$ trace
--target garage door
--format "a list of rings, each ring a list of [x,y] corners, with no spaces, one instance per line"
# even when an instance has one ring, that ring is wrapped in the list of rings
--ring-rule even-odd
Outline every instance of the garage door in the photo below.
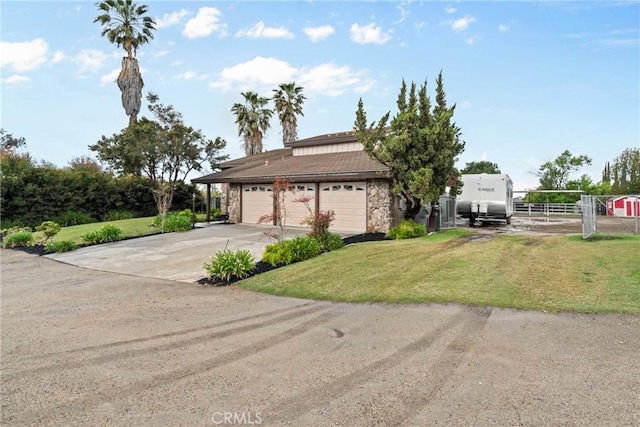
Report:
[[[272,185],[268,184],[256,184],[252,185],[243,185],[242,190],[242,223],[256,224],[261,216],[272,213],[273,209],[273,192]]]
[[[315,184],[311,183],[302,183],[300,184],[292,184],[290,188],[286,193],[285,201],[285,205],[287,213],[287,217],[286,224],[290,226],[306,226],[300,223],[309,215],[309,211],[303,202],[294,202],[295,199],[304,196],[309,196],[310,199],[307,203],[312,212],[315,212]]]
[[[335,219],[330,229],[337,230],[344,230],[366,232],[366,182],[337,182],[335,183],[320,183],[320,209],[325,210],[332,209],[335,213]]]

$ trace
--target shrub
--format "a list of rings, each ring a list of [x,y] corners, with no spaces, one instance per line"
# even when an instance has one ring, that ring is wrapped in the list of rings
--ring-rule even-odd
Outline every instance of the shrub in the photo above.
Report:
[[[322,251],[326,252],[331,251],[342,248],[344,244],[342,237],[340,235],[333,233],[328,232],[314,236],[320,245]]]
[[[272,243],[274,244],[267,245],[263,254],[262,261],[276,267],[290,264],[294,261],[293,252],[290,246],[278,243]]]
[[[427,233],[424,225],[417,223],[413,220],[410,219],[401,221],[398,226],[393,228],[387,233],[387,237],[391,239],[402,239],[415,238],[423,236]]]
[[[66,211],[59,215],[55,218],[55,222],[63,226],[70,226],[79,225],[98,222],[88,214],[82,212],[74,211]]]
[[[309,225],[311,228],[310,235],[313,236],[324,234],[328,232],[331,222],[333,222],[335,218],[335,212],[332,210],[320,210],[322,211],[312,213],[303,220],[303,224]]]
[[[278,243],[271,244],[266,247],[263,256],[262,261],[276,267],[312,258],[319,254],[322,249],[321,245],[314,237],[308,236],[298,236],[292,239],[284,241],[282,244]]]
[[[44,243],[50,242],[53,237],[60,232],[62,226],[52,221],[44,221],[40,226],[36,227],[36,231],[42,232],[44,236]]]
[[[32,232],[31,228],[27,227],[19,226],[14,226],[0,230],[0,239],[3,239],[7,236],[14,233],[21,232]]]
[[[210,214],[211,218],[216,218],[221,216],[222,214],[222,210],[219,208],[213,208],[210,210]]]
[[[321,244],[314,238],[310,236],[297,236],[292,239],[284,242],[284,246],[290,247],[294,262],[301,261],[315,257],[321,252]]]
[[[107,212],[107,213],[104,217],[104,221],[113,221],[131,219],[135,217],[136,216],[134,212],[127,210],[114,210]]]
[[[223,251],[218,251],[210,261],[204,264],[204,268],[210,277],[228,281],[235,279],[242,279],[248,277],[255,267],[255,261],[249,250],[239,250],[235,252],[225,250]]]
[[[34,239],[33,234],[30,230],[26,232],[23,228],[22,230],[11,232],[4,237],[3,242],[3,248],[12,248],[33,246]]]
[[[57,242],[49,242],[46,246],[46,251],[50,253],[57,253],[73,251],[77,249],[78,245],[73,241],[61,241]]]
[[[98,244],[102,243],[106,243],[116,241],[121,239],[121,229],[111,224],[106,224],[98,230],[85,234],[82,238],[84,242]]]
[[[179,212],[171,212],[166,215],[164,228],[164,232],[183,232],[192,229],[194,217],[190,210],[187,210]],[[162,222],[161,215],[157,215],[154,220],[153,226],[157,228],[161,228]]]

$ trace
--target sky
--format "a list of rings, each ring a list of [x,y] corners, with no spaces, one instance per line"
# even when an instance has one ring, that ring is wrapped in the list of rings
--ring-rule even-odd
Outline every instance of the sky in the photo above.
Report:
[[[456,166],[479,160],[494,162],[513,179],[516,191],[537,187],[538,166],[559,156],[565,150],[593,158],[593,164],[580,170],[600,182],[603,166],[628,148],[640,148],[640,1],[608,1],[603,2],[439,1],[232,1],[147,1],[149,15],[158,22],[153,41],[140,47],[137,55],[145,81],[144,95],[151,91],[182,113],[186,124],[200,130],[211,140],[219,136],[227,141],[226,153],[232,158],[244,156],[231,108],[250,89],[268,98],[279,84],[293,81],[305,89],[304,116],[298,119],[298,137],[303,138],[353,129],[358,99],[362,98],[369,121],[397,112],[395,103],[402,80],[421,84],[426,81],[429,94],[435,99],[435,79],[442,70],[448,104],[456,104],[454,119],[466,144]],[[124,51],[110,44],[93,21],[98,14],[94,1],[4,1],[0,2],[1,128],[28,141],[26,149],[34,158],[64,167],[76,156],[95,156],[87,147],[102,138],[121,131],[128,123],[115,81]],[[282,130],[275,115],[264,143],[266,149],[282,148]],[[140,116],[151,116],[145,106]]]

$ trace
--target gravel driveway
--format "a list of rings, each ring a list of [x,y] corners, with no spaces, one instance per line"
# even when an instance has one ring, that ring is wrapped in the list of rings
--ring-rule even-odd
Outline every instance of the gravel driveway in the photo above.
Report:
[[[343,304],[271,297],[235,288],[218,288],[86,269],[15,251],[1,250],[1,425],[89,426],[256,425],[283,426],[582,425],[616,426],[640,424],[640,316],[552,314],[448,305]]]

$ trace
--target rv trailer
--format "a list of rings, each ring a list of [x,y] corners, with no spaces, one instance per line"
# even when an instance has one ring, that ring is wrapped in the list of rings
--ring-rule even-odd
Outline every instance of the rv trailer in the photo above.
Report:
[[[457,196],[457,214],[464,218],[469,219],[469,224],[472,225],[478,220],[505,220],[507,224],[511,224],[511,218],[513,214],[513,183],[509,176],[505,174],[462,174],[463,185],[461,194]]]

